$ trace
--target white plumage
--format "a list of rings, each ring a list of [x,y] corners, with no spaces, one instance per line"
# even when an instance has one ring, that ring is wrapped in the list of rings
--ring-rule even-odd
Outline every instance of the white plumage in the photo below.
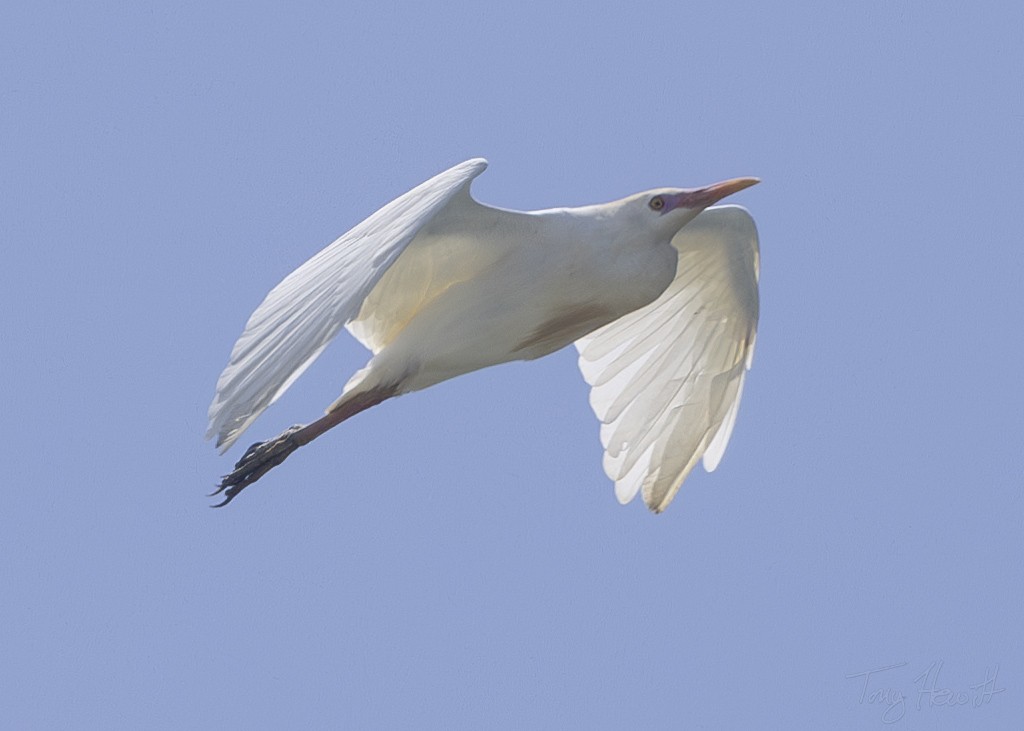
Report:
[[[715,470],[728,442],[737,414],[745,373],[752,359],[758,314],[758,248],[756,230],[748,212],[737,206],[723,206],[705,210],[676,234],[671,243],[679,252],[675,279],[657,300],[576,341],[581,372],[591,387],[591,405],[600,422],[605,471],[616,484],[616,497],[625,504],[642,489],[645,504],[660,512],[671,501],[685,477],[701,457],[708,472]]]
[[[218,380],[216,394],[210,407],[207,438],[217,435],[217,445],[226,451],[247,427],[297,379],[304,370],[317,358],[339,329],[357,316],[370,292],[424,225],[476,176],[486,168],[487,162],[477,158],[451,168],[381,208],[295,270],[275,287],[251,316],[233,349],[229,363]],[[370,348],[369,340],[362,340]]]
[[[698,189],[658,189],[600,205],[519,213],[483,205],[470,198],[469,184],[488,164],[475,158],[445,171],[380,209],[298,268],[271,291],[250,318],[216,387],[207,435],[225,450],[296,380],[344,325],[374,356],[350,381],[322,420],[251,448],[221,485],[229,500],[297,448],[359,411],[392,396],[421,389],[463,373],[510,360],[538,358],[576,341],[582,375],[592,387],[591,404],[600,421],[605,467],[623,504],[641,492],[648,507],[660,513],[701,456],[709,472],[719,463],[734,425],[746,369],[750,367],[758,316],[758,242],[752,218],[740,206],[706,206],[757,181],[746,177]]]

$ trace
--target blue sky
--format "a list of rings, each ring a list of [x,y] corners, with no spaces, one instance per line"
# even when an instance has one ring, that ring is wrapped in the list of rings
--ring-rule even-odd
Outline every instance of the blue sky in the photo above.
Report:
[[[803,4],[439,4],[137,5],[35,2],[8,7],[0,32],[0,340],[2,446],[0,719],[6,728],[207,728],[258,727],[1017,728],[1024,711],[1024,650],[1020,618],[1024,392],[1017,383],[1022,315],[1020,178],[1024,154],[1020,4],[909,3]],[[241,450],[220,458],[202,435],[214,383],[247,316],[284,274],[380,205],[449,165],[479,155],[492,162],[473,190],[486,203],[522,209],[601,202],[654,186],[692,186],[746,174],[765,181],[735,198],[755,214],[762,240],[762,311],[757,353],[730,448],[716,474],[695,471],[665,515],[617,504],[601,466],[597,428],[571,348],[538,362],[493,368],[381,405],[315,442],[220,512],[204,496]],[[318,415],[367,356],[346,335],[245,435],[259,440]]]

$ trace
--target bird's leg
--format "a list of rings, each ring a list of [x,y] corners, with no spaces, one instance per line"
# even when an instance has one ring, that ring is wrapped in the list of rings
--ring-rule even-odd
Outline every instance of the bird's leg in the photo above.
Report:
[[[320,419],[308,425],[296,425],[287,429],[274,439],[252,444],[237,462],[233,471],[224,477],[211,497],[223,493],[224,501],[212,507],[221,507],[228,504],[246,487],[254,483],[274,467],[281,464],[293,452],[354,415],[397,394],[399,390],[393,386],[374,388],[364,392],[353,394],[351,398],[346,399]]]

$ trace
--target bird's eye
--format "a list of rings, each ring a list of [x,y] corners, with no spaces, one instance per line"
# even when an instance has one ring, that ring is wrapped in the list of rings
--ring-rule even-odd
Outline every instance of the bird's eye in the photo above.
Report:
[[[655,211],[659,211],[663,209],[665,205],[665,200],[661,195],[657,195],[652,198],[649,202],[649,207]]]

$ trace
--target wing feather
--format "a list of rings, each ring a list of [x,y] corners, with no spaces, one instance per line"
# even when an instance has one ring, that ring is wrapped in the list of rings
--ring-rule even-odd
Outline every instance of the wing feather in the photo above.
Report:
[[[717,468],[734,427],[745,376],[751,362],[759,312],[758,295],[759,254],[756,229],[750,215],[740,206],[717,206],[704,211],[677,234],[672,242],[679,252],[676,278],[656,301],[576,341],[580,369],[591,388],[590,403],[600,422],[605,471],[615,483],[616,497],[624,504],[642,492],[646,504],[658,513],[671,502],[685,478],[702,457],[708,472]]]
[[[217,446],[225,451],[258,416],[283,393],[321,353],[343,325],[356,318],[367,296],[421,229],[431,221],[488,166],[484,159],[471,159],[437,175],[381,208],[296,269],[271,291],[249,319],[218,382],[215,396],[210,406],[207,438],[217,436]]]

